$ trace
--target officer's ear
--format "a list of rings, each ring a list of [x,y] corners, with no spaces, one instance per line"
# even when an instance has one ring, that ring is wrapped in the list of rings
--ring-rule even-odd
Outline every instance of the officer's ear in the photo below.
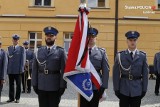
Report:
[[[97,36],[93,36],[94,39],[97,40]]]
[[[57,36],[54,36],[55,39],[57,39]]]
[[[128,39],[126,39],[126,43],[128,43]]]

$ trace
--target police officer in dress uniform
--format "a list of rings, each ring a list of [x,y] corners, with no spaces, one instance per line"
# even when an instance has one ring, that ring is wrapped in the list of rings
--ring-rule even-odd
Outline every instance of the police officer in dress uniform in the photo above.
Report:
[[[159,94],[160,80],[160,52],[159,52],[155,54],[154,61],[154,70],[156,77],[155,91],[155,95],[158,96]]]
[[[136,46],[137,46],[137,42],[138,38],[140,35],[137,31],[128,31],[125,35],[127,39],[127,41],[128,49],[120,52],[119,51],[115,59],[115,62],[113,68],[113,83],[115,94],[120,100],[119,104],[120,106],[121,107],[140,107],[141,103],[141,100],[145,95],[147,91],[148,81],[148,74],[149,70],[146,57],[146,53],[143,52],[138,50]]]
[[[22,93],[26,93],[24,92],[30,93],[31,91],[31,78],[32,66],[34,54],[32,50],[29,49],[29,42],[28,41],[24,41],[23,44],[24,47],[26,52],[26,58],[25,69],[24,67],[25,72],[23,73],[22,74],[22,83],[23,89]]]
[[[34,90],[38,95],[39,105],[39,107],[59,107],[59,105],[60,99],[64,92],[66,87],[66,83],[63,78],[64,71],[66,60],[66,56],[65,52],[63,48],[54,44],[57,37],[58,31],[56,28],[50,26],[45,28],[44,27],[46,47],[45,45],[37,49],[37,52],[35,53],[35,57],[33,61],[32,81],[32,83]]]
[[[89,51],[89,57],[91,62],[95,68],[99,75],[102,81],[102,85],[100,89],[98,90],[92,82],[93,90],[93,97],[91,101],[89,102],[82,96],[80,96],[80,107],[98,107],[99,105],[99,100],[102,96],[103,92],[104,94],[105,89],[109,88],[108,87],[109,71],[110,70],[107,57],[105,49],[97,47],[96,44],[96,39],[98,32],[98,30],[94,28],[89,28],[88,31],[88,35],[90,40],[89,41],[88,47]]]
[[[0,103],[1,101],[1,93],[3,86],[4,81],[5,83],[6,72],[7,74],[7,68],[8,60],[6,52],[1,48],[2,42],[0,42]]]
[[[26,59],[25,49],[21,46],[18,45],[18,44],[20,37],[16,34],[15,33],[12,37],[12,39],[13,45],[8,47],[8,52],[7,50],[8,58],[8,68],[7,72],[9,77],[9,100],[6,102],[14,102],[12,101],[16,100],[15,103],[19,103],[21,91],[21,73],[25,72],[24,71],[24,67]],[[14,80],[16,83],[16,94],[15,96],[14,87]]]

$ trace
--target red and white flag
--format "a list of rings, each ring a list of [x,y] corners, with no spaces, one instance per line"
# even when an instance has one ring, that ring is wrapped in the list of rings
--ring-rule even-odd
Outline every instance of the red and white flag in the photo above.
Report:
[[[79,15],[76,24],[75,28],[74,33],[68,54],[68,57],[64,74],[64,78],[67,82],[68,83],[85,98],[89,101],[91,100],[93,96],[92,83],[99,89],[102,84],[101,80],[97,72],[92,64],[89,59],[88,46],[88,44],[89,40],[87,36],[88,26],[88,18],[87,16],[89,12],[87,8],[83,6],[82,5],[79,9]]]

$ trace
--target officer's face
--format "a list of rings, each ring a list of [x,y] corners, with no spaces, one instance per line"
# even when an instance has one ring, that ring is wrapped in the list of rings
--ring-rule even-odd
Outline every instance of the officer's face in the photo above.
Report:
[[[129,38],[131,39],[127,39],[127,43],[129,48],[134,49],[136,48],[137,44],[137,38]]]
[[[96,36],[89,35],[89,45],[95,45],[96,41]]]
[[[46,45],[51,46],[53,45],[57,37],[58,36],[50,35],[52,34],[47,34],[45,38],[46,44]]]
[[[24,45],[24,48],[27,49],[28,49],[28,45]]]
[[[13,44],[13,45],[17,45],[19,40],[18,39],[14,39],[12,40]]]

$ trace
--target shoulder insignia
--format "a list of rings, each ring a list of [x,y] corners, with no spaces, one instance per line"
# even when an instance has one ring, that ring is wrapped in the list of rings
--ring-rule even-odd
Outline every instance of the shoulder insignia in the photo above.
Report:
[[[41,46],[36,48],[40,49],[45,49],[47,47],[45,46]]]
[[[3,49],[0,50],[3,52],[5,52],[5,50]]]
[[[126,51],[123,50],[122,51],[118,51],[118,53],[122,53]]]
[[[59,49],[65,49],[63,47],[57,46],[55,47]]]
[[[107,49],[103,48],[98,47],[99,50],[106,52],[106,50]]]
[[[11,46],[7,47],[9,48],[13,47]]]
[[[141,53],[146,55],[146,52],[142,51],[138,51],[140,52],[141,52]]]

